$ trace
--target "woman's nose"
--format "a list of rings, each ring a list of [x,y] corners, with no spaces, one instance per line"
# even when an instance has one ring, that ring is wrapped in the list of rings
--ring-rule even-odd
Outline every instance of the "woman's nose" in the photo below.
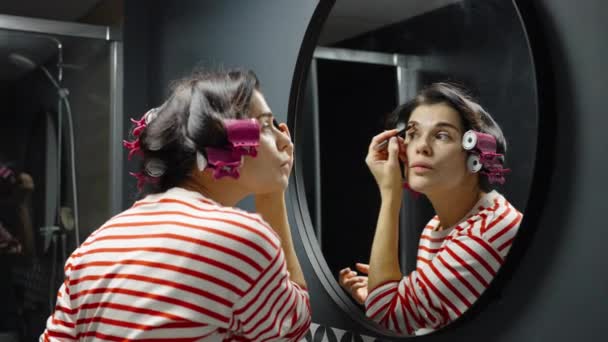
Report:
[[[293,144],[288,136],[284,133],[279,131],[278,133],[277,131],[277,146],[279,150],[288,150],[290,153],[293,149]]]
[[[422,138],[419,138],[415,145],[416,151],[417,154],[421,154],[429,156],[431,155],[431,149],[426,139],[421,137]]]

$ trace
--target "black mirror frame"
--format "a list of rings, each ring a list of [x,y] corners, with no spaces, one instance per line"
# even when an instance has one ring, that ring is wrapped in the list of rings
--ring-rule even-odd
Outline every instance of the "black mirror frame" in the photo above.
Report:
[[[538,20],[539,13],[532,0],[512,0],[527,40],[536,80],[538,124],[537,140],[533,176],[529,195],[520,229],[507,258],[497,275],[478,300],[459,318],[447,326],[431,334],[435,335],[446,333],[463,325],[485,309],[490,303],[501,299],[501,291],[512,277],[534,235],[542,213],[553,173],[555,156],[542,151],[552,151],[555,138],[556,124],[553,115],[554,86],[549,51],[546,45],[546,37]],[[302,162],[301,156],[296,153],[295,164],[288,191],[293,216],[306,253],[318,279],[327,293],[340,308],[352,319],[370,332],[387,337],[400,337],[384,329],[370,320],[366,319],[360,308],[356,306],[335,280],[323,256],[315,236],[304,190]],[[294,135],[295,148],[301,143],[297,138],[302,135],[296,124],[296,118],[301,111],[303,90],[316,44],[326,20],[336,0],[319,0],[303,39],[296,63],[290,93],[287,124]],[[314,301],[314,293],[310,296]]]

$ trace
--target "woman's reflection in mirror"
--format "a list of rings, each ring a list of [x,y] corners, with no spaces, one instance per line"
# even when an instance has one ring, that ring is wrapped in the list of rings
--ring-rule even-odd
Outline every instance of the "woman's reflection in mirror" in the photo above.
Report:
[[[363,276],[347,267],[340,272],[340,284],[359,302],[365,304],[366,315],[384,327],[398,334],[422,334],[443,327],[463,314],[479,297],[489,285],[506,258],[522,219],[522,214],[493,188],[494,183],[502,183],[507,170],[503,168],[506,142],[499,126],[488,113],[459,87],[445,83],[434,83],[421,91],[415,98],[395,109],[391,115],[390,124],[394,128],[398,122],[407,124],[406,136],[396,136],[397,130],[389,130],[375,136],[370,143],[366,162],[377,183],[381,196],[381,204],[369,264],[357,264],[357,269]],[[425,195],[431,202],[436,214],[424,228],[419,240],[416,269],[408,275],[402,274],[399,263],[399,215],[404,188]],[[407,182],[403,180],[400,164],[405,165]],[[376,147],[388,138],[390,142],[383,148]]]

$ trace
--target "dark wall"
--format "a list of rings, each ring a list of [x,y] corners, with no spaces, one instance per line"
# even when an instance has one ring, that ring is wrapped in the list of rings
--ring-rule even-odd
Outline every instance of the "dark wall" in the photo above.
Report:
[[[604,156],[608,146],[605,134],[608,118],[605,114],[605,91],[608,87],[608,80],[603,63],[608,57],[608,41],[603,37],[608,28],[604,17],[608,10],[608,3],[602,0],[575,2],[568,0],[520,1],[531,9],[533,23],[542,30],[540,36],[545,46],[541,70],[551,71],[541,79],[552,81],[541,85],[551,89],[541,120],[554,121],[556,128],[553,145],[544,146],[541,152],[553,156],[553,172],[543,175],[549,182],[549,191],[541,209],[526,215],[539,220],[537,226],[525,226],[536,231],[527,251],[504,290],[501,299],[490,304],[483,313],[465,324],[439,334],[420,338],[426,341],[605,341],[603,328],[608,322],[608,262],[603,252],[608,233],[601,213],[606,212],[604,193],[607,184],[608,162]],[[167,3],[134,0],[125,2],[125,113],[132,116],[159,102],[168,81],[189,70],[201,60],[205,63],[242,66],[254,68],[261,79],[269,103],[280,119],[285,119],[293,69],[303,35],[316,5],[316,1],[185,1]],[[294,228],[294,238],[309,283],[315,322],[344,329],[362,331],[333,304],[321,286],[305,257],[298,233]]]

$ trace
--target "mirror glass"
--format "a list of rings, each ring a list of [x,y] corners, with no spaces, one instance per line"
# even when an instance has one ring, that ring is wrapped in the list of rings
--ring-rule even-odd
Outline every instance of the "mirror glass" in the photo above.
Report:
[[[329,12],[319,33],[315,36],[314,51],[303,70],[301,86],[296,92],[298,107],[295,112],[296,173],[298,198],[305,228],[305,243],[316,244],[309,249],[319,277],[324,277],[327,290],[344,307],[354,309],[357,319],[363,319],[364,306],[357,303],[338,284],[339,271],[347,266],[353,270],[356,262],[368,263],[380,205],[380,196],[376,183],[364,161],[372,137],[386,129],[387,115],[397,106],[413,98],[422,89],[436,82],[450,82],[465,88],[474,99],[491,115],[501,128],[507,141],[506,167],[511,169],[503,185],[493,185],[494,189],[505,197],[522,214],[525,210],[532,180],[536,150],[538,119],[536,80],[532,57],[525,30],[515,4],[511,1],[493,0],[414,0],[410,1],[394,0],[369,1],[361,0],[336,0]],[[422,231],[436,213],[431,202],[424,196],[416,197],[405,190],[399,221],[399,260],[402,273],[408,275],[420,266],[419,244]],[[410,334],[423,334],[437,329],[420,329]]]

